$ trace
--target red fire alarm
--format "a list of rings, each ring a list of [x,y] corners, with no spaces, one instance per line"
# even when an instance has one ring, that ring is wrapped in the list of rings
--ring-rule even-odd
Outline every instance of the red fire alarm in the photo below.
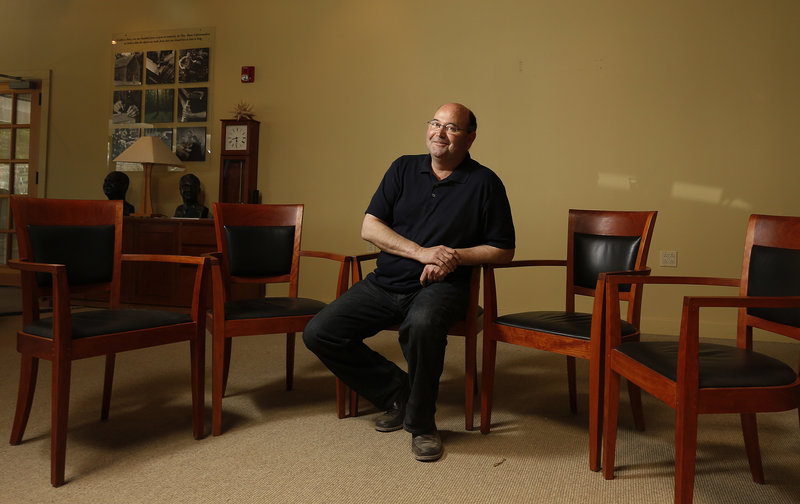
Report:
[[[254,66],[243,66],[241,72],[241,83],[250,83],[254,82],[254,78],[255,68]]]

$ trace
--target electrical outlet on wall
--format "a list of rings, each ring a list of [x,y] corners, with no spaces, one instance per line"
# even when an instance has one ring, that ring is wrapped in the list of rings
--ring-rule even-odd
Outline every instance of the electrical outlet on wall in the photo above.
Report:
[[[665,250],[660,250],[660,266],[665,267],[677,267],[677,251]]]

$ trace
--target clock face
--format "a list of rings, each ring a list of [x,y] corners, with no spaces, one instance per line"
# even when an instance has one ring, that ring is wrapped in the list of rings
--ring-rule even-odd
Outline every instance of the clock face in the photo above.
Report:
[[[225,146],[226,150],[247,150],[247,125],[227,125],[225,132]]]

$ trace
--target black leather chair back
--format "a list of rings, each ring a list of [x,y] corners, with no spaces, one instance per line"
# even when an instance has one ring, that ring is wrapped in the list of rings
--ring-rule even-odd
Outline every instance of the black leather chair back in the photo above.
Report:
[[[754,245],[751,250],[748,278],[748,296],[800,296],[800,250],[778,248]],[[748,314],[768,320],[800,328],[800,309],[794,308],[748,308]]]
[[[641,236],[614,236],[596,235],[581,233],[575,233],[573,238],[574,248],[574,262],[573,281],[574,285],[590,289],[595,289],[599,274],[605,272],[630,270],[634,268],[641,241]],[[630,286],[619,285],[621,291],[630,291]]]
[[[47,226],[32,225],[28,227],[34,261],[39,263],[62,264],[66,266],[68,282],[71,285],[85,285],[111,282],[114,263],[115,229],[113,225],[95,226]],[[41,287],[51,286],[52,275],[37,273],[37,284]]]
[[[295,226],[224,226],[230,274],[234,276],[255,277],[266,277],[286,275],[290,273],[292,264],[295,232]]]

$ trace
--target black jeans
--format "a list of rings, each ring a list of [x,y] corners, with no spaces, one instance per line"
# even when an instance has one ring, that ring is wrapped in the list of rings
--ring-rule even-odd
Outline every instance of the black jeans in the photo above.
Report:
[[[405,429],[414,434],[424,434],[435,428],[435,413],[440,377],[442,373],[448,330],[454,323],[464,318],[468,299],[468,286],[444,282],[434,283],[411,293],[403,294],[388,291],[377,285],[368,276],[322,310],[307,325],[303,334],[304,342],[337,377],[379,408],[389,409],[395,401],[406,399]],[[408,373],[367,346],[363,341],[386,328],[399,324],[399,341],[408,366]]]

